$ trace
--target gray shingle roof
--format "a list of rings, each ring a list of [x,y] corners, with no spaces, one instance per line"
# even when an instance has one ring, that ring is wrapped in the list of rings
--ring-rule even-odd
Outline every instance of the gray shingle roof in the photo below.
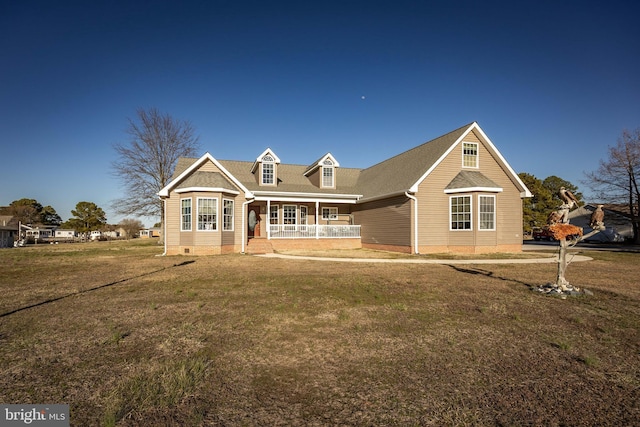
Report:
[[[449,184],[445,188],[445,190],[450,190],[468,188],[475,188],[479,187],[486,188],[499,188],[501,187],[478,171],[470,171],[466,170],[458,173]]]
[[[357,186],[365,198],[375,197],[405,191],[418,181],[431,166],[461,137],[471,124],[469,124],[453,131],[377,164],[362,171],[358,180]]]
[[[218,160],[218,162],[250,191],[263,191],[332,194],[354,194],[361,195],[366,199],[409,190],[447,151],[469,128],[473,124],[468,124],[455,130],[368,168],[360,169],[340,167],[336,169],[336,189],[324,189],[314,186],[304,174],[309,170],[310,166],[280,163],[277,167],[278,186],[272,187],[260,186],[252,171],[253,161]],[[218,180],[223,176],[201,175],[196,172],[179,186],[220,187],[230,186],[229,180],[222,184]],[[180,158],[177,163],[172,180],[175,179],[198,159],[192,158]],[[473,175],[463,175],[459,178],[465,182],[490,182],[494,185],[481,185],[496,187],[490,180]],[[203,183],[198,185],[192,183]]]

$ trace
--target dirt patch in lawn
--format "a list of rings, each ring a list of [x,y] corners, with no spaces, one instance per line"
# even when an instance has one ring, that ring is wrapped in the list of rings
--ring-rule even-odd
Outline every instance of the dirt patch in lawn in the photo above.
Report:
[[[556,264],[472,265],[463,268],[446,265],[323,263],[233,255],[210,257],[158,257],[158,246],[102,242],[68,251],[58,248],[0,250],[0,374],[0,401],[7,403],[70,403],[72,425],[598,425],[637,425],[640,413],[640,289],[636,254],[588,252],[594,261],[570,265],[566,279],[593,291],[595,295],[563,300],[534,293],[529,289],[555,279]]]

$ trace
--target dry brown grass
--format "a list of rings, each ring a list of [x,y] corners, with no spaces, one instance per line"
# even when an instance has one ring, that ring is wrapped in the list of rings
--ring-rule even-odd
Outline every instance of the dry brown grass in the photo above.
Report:
[[[0,250],[0,401],[7,403],[70,403],[72,425],[582,425],[638,425],[640,417],[640,297],[638,254],[589,252],[595,261],[570,265],[567,280],[594,291],[594,296],[562,300],[530,292],[529,287],[555,280],[555,264],[474,265],[357,264],[259,258],[239,255],[194,258],[156,256],[162,249],[139,243],[102,242],[63,246]]]

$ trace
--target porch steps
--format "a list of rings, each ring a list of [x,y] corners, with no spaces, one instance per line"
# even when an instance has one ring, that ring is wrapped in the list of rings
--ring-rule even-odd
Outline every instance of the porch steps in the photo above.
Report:
[[[268,239],[264,238],[253,238],[249,239],[246,247],[246,253],[251,254],[257,254],[274,253],[274,251],[271,243]]]

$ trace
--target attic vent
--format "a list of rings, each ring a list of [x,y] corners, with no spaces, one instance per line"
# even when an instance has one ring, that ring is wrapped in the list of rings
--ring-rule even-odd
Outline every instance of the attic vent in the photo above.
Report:
[[[185,254],[189,254],[190,253],[190,249],[188,248],[184,248],[184,252]]]
[[[274,162],[274,158],[271,155],[267,154],[262,159],[263,162]]]
[[[325,165],[330,166],[334,164],[332,160],[328,158],[323,161],[323,165]]]

